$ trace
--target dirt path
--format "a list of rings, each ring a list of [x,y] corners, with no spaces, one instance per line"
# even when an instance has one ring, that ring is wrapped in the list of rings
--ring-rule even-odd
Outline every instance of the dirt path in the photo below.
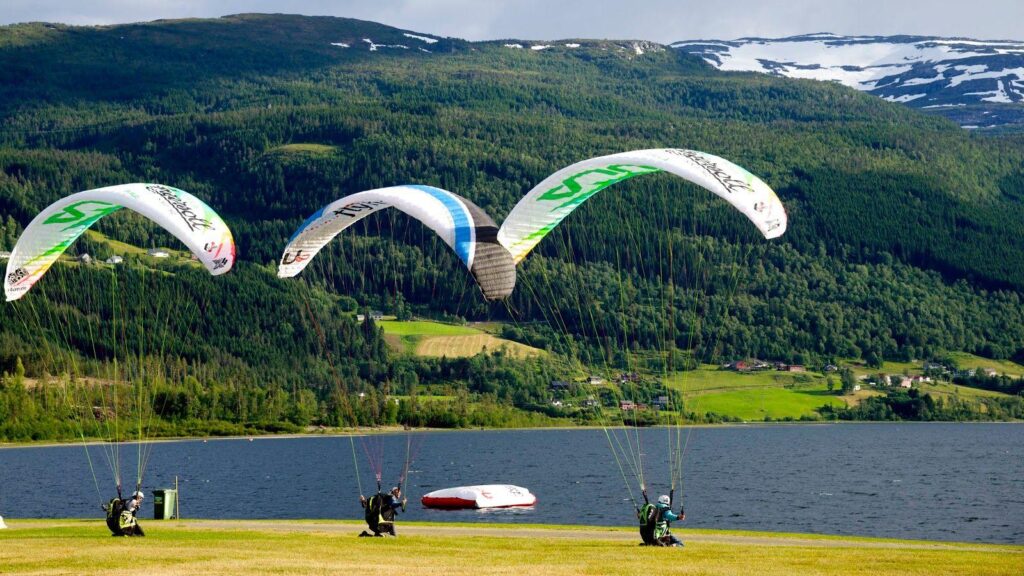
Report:
[[[755,546],[775,546],[829,548],[864,548],[918,550],[950,550],[988,552],[998,551],[1024,554],[1024,547],[915,541],[905,542],[863,540],[838,537],[818,538],[789,535],[769,536],[717,533],[712,534],[682,530],[675,533],[685,542]],[[638,535],[628,530],[587,526],[570,529],[558,529],[538,527],[482,526],[456,526],[420,525],[413,523],[399,523],[398,528],[399,535],[462,537],[483,537],[549,539],[581,539],[638,543]],[[280,531],[299,531],[356,534],[365,527],[360,524],[346,522],[310,521],[194,520],[168,524],[177,527],[195,529]]]

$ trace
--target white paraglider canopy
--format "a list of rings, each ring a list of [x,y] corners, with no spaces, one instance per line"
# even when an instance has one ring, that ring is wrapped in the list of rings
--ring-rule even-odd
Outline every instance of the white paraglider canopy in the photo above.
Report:
[[[750,220],[767,239],[780,237],[786,230],[787,218],[783,205],[771,188],[761,180],[743,168],[725,159],[699,151],[680,149],[650,149],[626,152],[584,160],[556,172],[529,191],[516,205],[502,224],[497,239],[510,253],[517,264],[550,232],[567,216],[589,198],[606,187],[643,174],[667,172],[699,185],[727,201]]]
[[[19,300],[42,277],[72,243],[101,218],[123,208],[127,208],[149,218],[183,242],[212,275],[218,275],[228,272],[234,264],[236,251],[231,232],[217,213],[197,197],[179,189],[158,184],[133,183],[89,190],[65,197],[47,207],[34,218],[25,229],[11,253],[6,270],[4,288],[7,301]]]
[[[515,267],[509,254],[497,241],[498,229],[493,220],[480,208],[467,199],[443,189],[422,185],[403,185],[358,192],[339,199],[325,206],[308,218],[293,235],[283,252],[278,269],[278,277],[294,277],[303,270],[323,247],[344,230],[369,215],[387,208],[395,208],[418,220],[437,233],[444,242],[453,249],[472,274],[488,300],[502,299],[510,294],[515,284]]]
[[[448,488],[431,492],[421,497],[421,503],[426,507],[432,508],[461,509],[471,508],[475,509],[492,508],[524,507],[533,506],[537,499],[527,488],[511,485],[477,485]]]

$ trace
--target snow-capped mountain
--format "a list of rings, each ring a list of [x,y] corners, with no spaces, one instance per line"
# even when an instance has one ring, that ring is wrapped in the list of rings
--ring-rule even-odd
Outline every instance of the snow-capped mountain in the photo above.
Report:
[[[716,68],[725,71],[753,71],[789,77],[833,81],[874,94],[890,101],[899,102],[949,117],[969,128],[989,128],[1014,124],[1024,125],[1024,41],[982,41],[969,39],[910,36],[843,36],[821,33],[776,39],[748,38],[727,41],[703,40],[675,42],[672,47],[701,57]]]

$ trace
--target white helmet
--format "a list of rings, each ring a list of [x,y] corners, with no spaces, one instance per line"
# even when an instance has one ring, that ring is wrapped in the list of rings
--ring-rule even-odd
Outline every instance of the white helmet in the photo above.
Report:
[[[666,505],[670,505],[670,499],[668,495],[661,495],[658,499],[658,503],[661,504]]]
[[[140,491],[136,491],[133,495],[133,498],[137,498],[142,499],[144,498],[144,493]]]

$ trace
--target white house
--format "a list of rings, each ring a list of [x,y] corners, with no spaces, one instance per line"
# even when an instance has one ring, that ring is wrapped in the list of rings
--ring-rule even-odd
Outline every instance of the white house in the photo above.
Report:
[[[156,258],[167,258],[171,255],[167,251],[160,249],[151,249],[146,253],[150,256]]]
[[[117,265],[123,263],[123,259],[122,257],[117,255],[114,255],[110,257],[105,261],[107,264],[113,265]]]

